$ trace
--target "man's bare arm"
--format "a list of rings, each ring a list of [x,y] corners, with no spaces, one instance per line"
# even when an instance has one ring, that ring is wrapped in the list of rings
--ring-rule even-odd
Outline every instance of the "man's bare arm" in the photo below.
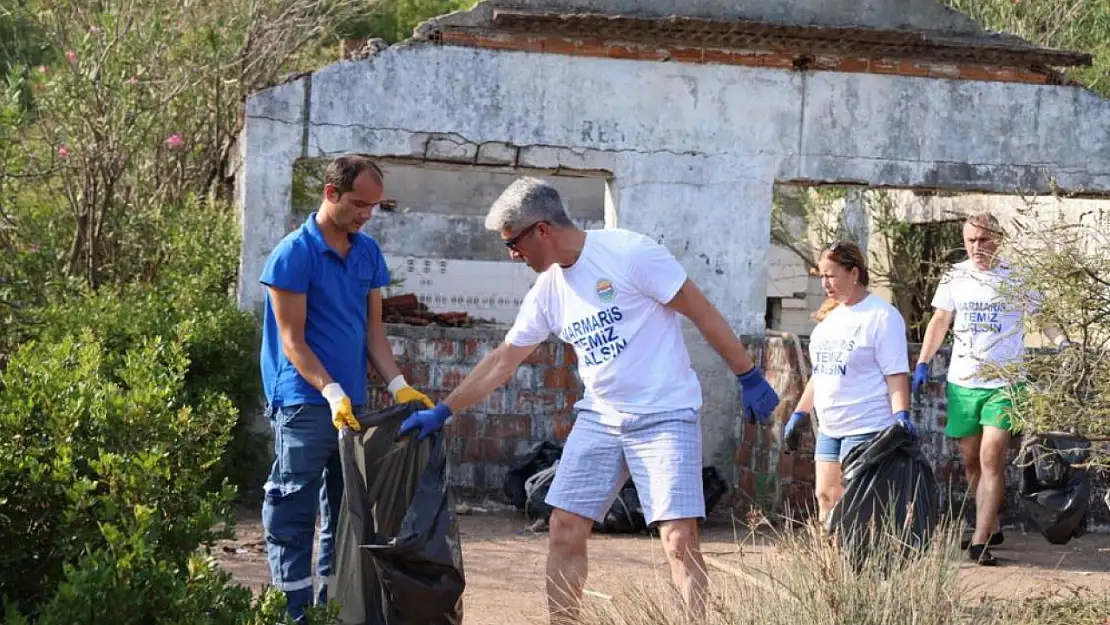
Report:
[[[506,383],[515,370],[537,346],[519,347],[504,342],[482,359],[449,395],[442,402],[455,414],[488,397],[494,390]]]
[[[918,360],[919,363],[927,363],[931,361],[939,349],[952,323],[955,312],[936,309],[927,326]]]
[[[268,287],[275,318],[279,328],[284,353],[300,374],[317,389],[322,391],[333,379],[306,342],[304,332],[306,313],[306,295],[286,291],[272,287]]]
[[[707,299],[702,291],[688,278],[671,301],[664,305],[690,319],[710,345],[726,362],[733,373],[738,375],[748,372],[755,366],[747,350],[718,309]]]
[[[386,334],[382,317],[382,299],[380,289],[375,288],[371,290],[368,296],[367,333],[367,350],[369,363],[387,384],[401,374],[392,351],[392,347]]]

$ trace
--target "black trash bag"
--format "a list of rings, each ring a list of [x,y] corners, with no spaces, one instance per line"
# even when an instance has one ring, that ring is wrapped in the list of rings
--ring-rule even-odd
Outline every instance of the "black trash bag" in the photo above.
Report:
[[[704,498],[705,500],[705,511],[707,517],[729,491],[728,485],[714,466],[705,466],[702,472]]]
[[[1088,469],[1080,465],[1086,463],[1090,454],[1090,442],[1080,437],[1067,434],[1038,434],[1024,439],[1017,463],[1022,469],[1018,493],[1024,501],[1031,522],[1051,544],[1061,545],[1086,534],[1091,492],[1091,487]]]
[[[527,504],[528,494],[526,487],[527,480],[539,471],[549,468],[562,456],[562,446],[556,443],[544,440],[535,444],[530,451],[519,460],[516,465],[507,472],[503,485],[503,490],[508,502],[519,510],[523,510]]]
[[[622,487],[602,522],[594,524],[594,530],[600,533],[611,534],[620,534],[639,533],[645,530],[647,526],[639,496],[632,480],[628,479]]]
[[[932,539],[939,519],[939,494],[932,469],[920,448],[913,442],[907,429],[899,422],[877,434],[874,439],[853,449],[842,463],[843,496],[830,512],[827,529],[836,539],[843,552],[859,567],[868,558],[875,539],[880,538],[888,546],[896,541],[902,545],[901,557],[923,552]]]
[[[344,495],[335,538],[334,579],[329,582],[329,595],[341,605],[340,622],[344,625],[461,625],[463,616],[462,603],[465,580],[453,495],[448,485],[446,445],[442,430],[419,442],[411,432],[399,440],[395,437],[402,421],[424,405],[416,401],[359,416],[361,431],[342,430],[339,443],[344,483]]]

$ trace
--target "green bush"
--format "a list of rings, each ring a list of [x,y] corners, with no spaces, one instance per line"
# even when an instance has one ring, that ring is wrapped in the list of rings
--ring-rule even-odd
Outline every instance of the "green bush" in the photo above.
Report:
[[[272,625],[293,622],[285,613],[284,595],[272,588],[265,589],[255,604],[250,589],[233,584],[230,574],[219,569],[213,559],[197,554],[192,555],[185,564],[159,556],[156,545],[158,540],[156,517],[149,508],[137,506],[121,526],[105,525],[101,531],[106,545],[81,556],[77,563],[65,565],[65,578],[51,599],[36,617],[29,618],[9,609],[6,621],[9,625],[76,625],[107,623],[118,625],[145,625],[156,623],[179,625]],[[335,623],[335,607],[310,612],[314,623]]]
[[[28,342],[14,355],[0,381],[0,427],[5,434],[0,440],[0,590],[8,600],[32,608],[47,599],[64,575],[64,566],[105,545],[110,526],[125,527],[138,510],[149,510],[149,531],[154,534],[153,555],[182,567],[196,547],[229,535],[233,526],[229,508],[235,492],[229,485],[215,492],[210,489],[212,475],[231,436],[237,415],[228,397],[206,392],[194,406],[183,401],[188,361],[180,342],[158,339],[143,341],[113,360],[105,358],[108,348],[88,332],[52,343]]]

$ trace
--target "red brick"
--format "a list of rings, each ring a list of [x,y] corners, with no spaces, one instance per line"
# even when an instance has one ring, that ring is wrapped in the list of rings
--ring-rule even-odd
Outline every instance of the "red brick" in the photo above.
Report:
[[[515,401],[510,405],[505,406],[505,412],[515,414],[540,414],[546,412],[550,407],[551,403],[548,398],[538,393],[518,390],[515,394]]]
[[[998,68],[992,68],[990,73],[993,79],[1001,81],[1012,81],[1016,78],[1017,74],[1012,68],[1000,67]]]
[[[747,468],[741,467],[738,471],[737,490],[749,498],[753,498],[755,494],[754,477],[754,472]]]
[[[605,57],[609,56],[609,47],[605,41],[594,39],[584,39],[579,41],[575,47],[575,54],[584,56]]]
[[[577,362],[577,354],[573,347],[569,345],[562,345],[562,361],[560,364],[573,367]]]
[[[572,373],[569,369],[560,367],[551,367],[546,370],[544,374],[544,387],[548,389],[568,389],[572,388],[574,382]]]
[[[624,59],[641,59],[642,49],[634,46],[612,45],[607,49],[607,55],[609,58]]]
[[[1047,84],[1049,80],[1048,76],[1041,73],[1025,71],[1016,71],[1013,80],[1015,82],[1035,84]]]
[[[407,382],[412,386],[420,388],[428,387],[430,382],[430,365],[422,362],[415,362],[413,363],[407,363],[406,367],[403,371]]]
[[[554,364],[554,358],[552,352],[552,347],[550,343],[542,343],[535,348],[524,360],[522,364],[542,364],[549,365]]]
[[[458,414],[453,416],[451,422],[445,427],[450,437],[455,437],[463,439],[473,439],[478,437],[478,426],[476,418],[473,414]]]
[[[969,80],[991,80],[992,78],[990,70],[986,67],[981,65],[962,65],[959,69],[959,78]]]
[[[466,45],[475,45],[475,38],[470,34],[459,32],[449,31],[441,33],[440,38],[440,42],[445,44]]]
[[[703,55],[704,62],[709,63],[747,66],[756,67],[763,65],[765,54],[757,53],[749,53],[724,50],[710,49],[705,49]]]
[[[742,467],[750,467],[752,455],[752,446],[748,444],[742,444],[737,447],[736,458],[737,464]]]
[[[763,56],[762,66],[772,68],[779,68],[792,69],[794,66],[794,58],[792,55],[780,54],[769,54]]]
[[[558,440],[565,441],[569,434],[573,425],[573,416],[571,410],[559,410],[552,412],[551,417],[553,421],[553,436]]]
[[[928,70],[930,77],[943,78],[957,78],[961,75],[959,67],[953,64],[933,63],[922,63],[920,65]]]
[[[806,483],[815,483],[815,464],[812,457],[804,457],[796,456],[794,461],[793,470],[793,480]]]
[[[870,60],[870,71],[874,73],[885,74],[898,74],[900,70],[900,64],[897,60],[883,59]]]
[[[838,70],[845,72],[866,72],[870,71],[870,59],[859,57],[846,57],[840,59]],[[791,353],[789,358],[794,359],[793,353]]]
[[[675,47],[668,50],[669,55],[672,59],[680,62],[697,63],[701,63],[704,61],[703,50],[700,48],[684,47]]]
[[[750,446],[754,446],[756,438],[756,427],[753,425],[745,423],[742,427],[743,431],[742,440],[742,444]]]
[[[503,456],[503,446],[501,440],[489,438],[476,438],[466,439],[463,443],[460,460],[464,462],[480,462],[485,463],[501,461]]]
[[[565,54],[570,55],[576,53],[576,43],[569,39],[554,37],[550,37],[544,40],[543,46],[543,50],[548,53],[555,54]]]
[[[839,57],[819,55],[815,57],[811,67],[812,69],[825,71],[832,70],[839,70],[841,61]]]
[[[486,437],[500,439],[530,439],[532,434],[532,417],[527,415],[500,415],[489,418],[486,422]]]
[[[445,361],[451,361],[456,360],[459,353],[458,345],[456,341],[447,339],[440,339],[436,340],[423,342],[421,346],[421,352],[424,360]]]
[[[789,480],[793,479],[794,471],[794,456],[791,454],[782,454],[779,459],[778,475],[781,480]]]
[[[899,69],[898,73],[905,76],[925,77],[929,77],[929,69],[921,66],[914,62],[909,60],[902,60],[899,64]]]

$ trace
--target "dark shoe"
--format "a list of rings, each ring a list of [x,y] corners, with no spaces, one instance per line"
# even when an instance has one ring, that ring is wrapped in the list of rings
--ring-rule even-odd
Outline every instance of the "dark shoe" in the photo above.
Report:
[[[967,552],[971,560],[982,566],[993,566],[997,564],[996,560],[989,550],[986,545],[978,544],[980,545],[972,545],[968,548]]]
[[[990,546],[998,546],[1004,543],[1004,533],[1000,531],[995,533],[994,533],[989,537],[987,545]],[[966,539],[961,542],[961,550],[967,550],[971,545],[971,539]]]

